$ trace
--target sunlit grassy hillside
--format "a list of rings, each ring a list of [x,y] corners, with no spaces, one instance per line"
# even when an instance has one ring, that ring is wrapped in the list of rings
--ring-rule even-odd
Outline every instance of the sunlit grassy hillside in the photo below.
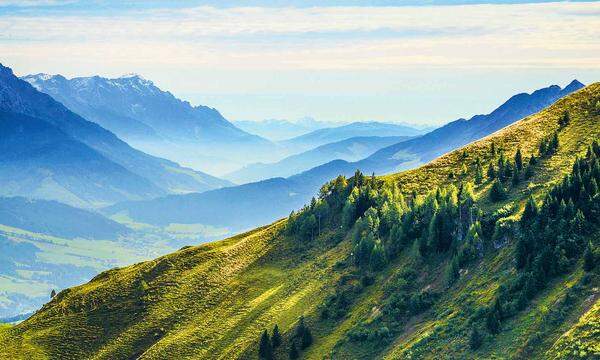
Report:
[[[420,168],[379,179],[339,179],[322,191],[322,198],[293,217],[220,242],[184,249],[158,259],[102,273],[89,283],[63,291],[28,320],[11,328],[0,329],[0,358],[97,359],[229,359],[258,357],[260,333],[277,325],[282,335],[281,343],[274,351],[275,359],[293,358],[292,343],[300,358],[314,359],[507,358],[592,358],[598,354],[598,268],[587,270],[580,250],[561,263],[561,269],[548,276],[537,290],[517,305],[502,297],[504,288],[515,289],[512,281],[536,266],[528,262],[526,269],[515,269],[520,215],[530,194],[539,203],[546,200],[545,194],[571,171],[576,158],[585,156],[591,143],[600,138],[600,84],[593,84],[563,99],[547,109],[494,134],[440,158]],[[360,261],[363,245],[373,227],[384,228],[390,206],[397,206],[397,215],[390,224],[433,208],[435,215],[447,208],[458,218],[451,245],[439,245],[420,233],[412,238],[408,227],[382,230],[369,250],[370,264]],[[512,183],[505,181],[507,193],[493,201],[489,197],[494,182],[485,175],[479,182],[477,160],[486,171],[502,153],[511,161],[519,147],[526,162],[534,153],[538,161]],[[560,144],[550,155],[539,156],[540,143],[556,134]],[[600,242],[597,231],[592,226],[580,242],[596,250]],[[296,337],[300,316],[312,334],[312,344]],[[457,266],[454,262],[471,240],[470,258]],[[474,182],[473,198],[462,200],[470,182]],[[422,229],[434,234],[439,222],[432,221]],[[567,112],[571,120],[561,127],[559,121]],[[351,204],[358,216],[349,218]],[[489,315],[501,310],[501,320]],[[424,197],[438,186],[444,189]],[[345,194],[341,199],[331,200],[338,194]],[[463,221],[470,234],[463,233]],[[586,218],[590,225],[598,219]]]

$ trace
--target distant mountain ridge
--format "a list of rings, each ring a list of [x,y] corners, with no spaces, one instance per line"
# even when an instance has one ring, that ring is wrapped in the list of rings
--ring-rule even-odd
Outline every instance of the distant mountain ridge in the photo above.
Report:
[[[238,127],[248,132],[264,137],[273,141],[279,141],[299,136],[321,128],[332,127],[341,125],[333,122],[316,120],[310,117],[306,117],[294,121],[282,119],[267,119],[259,121],[238,120],[233,122]]]
[[[371,121],[372,122],[355,122],[341,126],[319,129],[303,135],[279,142],[286,147],[305,151],[322,145],[355,137],[378,136],[416,136],[420,135],[424,132],[409,126],[404,125]]]
[[[23,197],[0,197],[0,224],[33,232],[67,238],[74,238],[79,237],[91,239],[115,239],[120,235],[125,234],[132,231],[125,226],[93,212],[76,208],[54,201],[37,200],[27,199]]]
[[[193,106],[187,101],[178,99],[170,92],[161,90],[153,82],[135,74],[114,78],[107,78],[98,76],[67,78],[61,75],[36,74],[21,77],[40,91],[51,96],[72,111],[102,126],[141,150],[154,155],[167,158],[182,164],[214,173],[210,162],[235,162],[239,159],[252,158],[249,153],[271,155],[276,146],[268,140],[241,130],[224,118],[218,110],[205,106]]]
[[[144,137],[153,136],[189,141],[214,141],[226,136],[231,141],[259,140],[259,138],[240,130],[222,116],[216,109],[205,106],[192,106],[189,102],[178,99],[174,95],[155,86],[153,82],[134,73],[116,78],[107,78],[98,76],[67,78],[61,75],[38,74],[21,77],[40,91],[48,94],[71,110],[123,137],[134,136]]]
[[[224,177],[236,183],[244,183],[276,177],[288,177],[303,172],[312,168],[329,162],[333,160],[357,161],[370,155],[381,148],[413,138],[408,136],[360,136],[329,143],[301,153],[289,156],[275,163],[261,163],[251,164],[241,169],[226,175]]]
[[[132,148],[109,131],[94,123],[86,120],[72,112],[51,97],[38,91],[28,83],[16,77],[9,68],[0,65],[0,116],[3,136],[0,140],[0,148],[5,150],[0,166],[1,195],[38,195],[43,198],[63,201],[79,206],[96,206],[126,199],[139,199],[150,198],[169,193],[181,193],[202,191],[231,184],[226,181],[181,167],[176,163],[148,155]]]

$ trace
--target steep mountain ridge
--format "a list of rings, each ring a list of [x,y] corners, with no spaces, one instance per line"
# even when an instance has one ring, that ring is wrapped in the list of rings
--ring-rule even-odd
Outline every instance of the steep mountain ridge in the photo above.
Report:
[[[226,168],[245,160],[249,152],[260,158],[271,159],[275,145],[268,140],[241,130],[224,118],[218,110],[203,105],[193,106],[189,102],[178,99],[170,92],[161,90],[153,82],[135,74],[110,79],[98,76],[67,78],[61,75],[38,74],[21,77],[40,91],[49,95],[66,106],[70,110],[92,121],[113,132],[133,146],[151,154],[170,159],[179,163],[208,171],[216,171],[218,162],[223,163]]]
[[[544,281],[537,290],[515,306],[505,292],[520,291],[518,279],[528,279],[514,264],[522,239],[518,231],[528,220],[522,216],[523,203],[548,199],[548,191],[566,192],[571,184],[577,184],[582,166],[586,166],[586,179],[595,174],[600,145],[589,146],[600,138],[600,82],[568,96],[544,110],[487,137],[441,157],[424,167],[379,179],[357,175],[352,179],[339,178],[325,186],[321,199],[290,218],[220,242],[184,249],[152,261],[102,273],[89,283],[62,292],[29,319],[14,327],[0,330],[0,354],[21,358],[193,358],[257,358],[261,332],[278,324],[282,345],[274,350],[276,358],[285,358],[292,346],[306,359],[339,358],[524,358],[594,358],[598,350],[593,335],[598,333],[597,308],[586,300],[598,301],[599,267],[575,257],[559,261],[564,270],[547,279],[527,280],[527,284]],[[411,227],[403,223],[399,238],[411,241],[394,250],[385,238],[375,242],[368,268],[362,262],[363,244],[373,226],[387,223],[392,199],[397,199],[403,222],[434,209],[426,236],[416,235],[420,241],[410,236]],[[528,178],[523,173],[509,186],[503,199],[491,200],[499,178],[477,180],[482,160],[486,166],[502,165],[501,171],[518,168],[518,152],[524,160],[536,155]],[[482,220],[472,224],[460,248],[436,251],[421,249],[445,244],[443,211],[453,211],[463,221],[471,222],[469,214]],[[476,254],[459,267],[452,266],[458,253],[466,248]],[[325,210],[323,202],[332,202],[326,223],[317,223],[315,216]],[[594,230],[583,238],[598,249],[598,231]],[[385,240],[388,262],[375,262]],[[542,144],[555,136],[558,140],[549,152]],[[458,185],[476,181],[471,194],[467,186]],[[593,199],[582,198],[582,204],[598,200],[597,193]],[[576,158],[582,156],[592,162],[586,165]],[[585,334],[575,342],[572,333]],[[454,188],[431,190],[455,184]],[[563,122],[565,113],[569,113],[569,121]],[[574,171],[575,177],[563,177]],[[536,260],[534,270],[542,265]],[[598,221],[592,217],[582,221]]]
[[[259,139],[242,131],[226,120],[216,109],[205,106],[192,106],[189,102],[180,100],[167,91],[163,91],[152,82],[136,74],[127,75],[111,79],[98,76],[67,78],[61,75],[38,74],[25,76],[21,78],[30,83],[38,90],[48,94],[71,110],[117,134],[126,138],[130,136],[146,136],[171,137],[175,140],[221,141],[223,137],[234,142],[243,139]],[[136,129],[131,132],[121,128],[130,124]]]
[[[0,109],[5,115],[3,125],[10,126],[14,134],[21,134],[19,121],[25,116],[29,118],[29,124],[39,126],[50,126],[57,129],[54,134],[60,133],[92,150],[96,155],[125,169],[127,173],[133,174],[146,180],[140,182],[142,190],[149,189],[153,190],[146,197],[156,196],[162,193],[181,193],[206,190],[229,184],[230,183],[205,174],[181,167],[176,163],[148,155],[132,148],[109,131],[94,123],[90,122],[75,114],[49,96],[38,91],[28,83],[14,76],[11,69],[0,65]],[[86,195],[74,190],[73,195],[84,203]],[[79,156],[76,152],[66,152],[63,161],[68,161],[70,156]],[[50,171],[52,177],[61,177],[61,171]],[[4,171],[3,176],[10,178],[11,174],[19,174]],[[100,199],[93,202],[109,202],[113,199]],[[121,185],[116,181],[111,185],[117,188]],[[128,199],[127,191],[121,194]],[[55,164],[45,163],[49,168]],[[18,193],[9,195],[27,195]],[[134,196],[129,198],[136,198],[139,193]]]

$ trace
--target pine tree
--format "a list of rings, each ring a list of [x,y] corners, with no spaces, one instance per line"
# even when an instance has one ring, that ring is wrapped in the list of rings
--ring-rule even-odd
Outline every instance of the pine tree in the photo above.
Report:
[[[299,353],[295,343],[292,340],[292,343],[290,347],[289,355],[289,359],[291,360],[295,360],[299,358]]]
[[[492,186],[491,190],[490,191],[490,197],[491,201],[496,202],[500,201],[506,198],[506,190],[503,185],[500,179],[496,179]]]
[[[471,349],[475,350],[479,348],[481,346],[482,342],[482,338],[477,327],[478,326],[473,326],[470,332],[469,339],[469,345]]]
[[[56,296],[56,292],[55,289],[52,289],[50,296],[52,298],[54,298]]]
[[[529,166],[535,166],[537,164],[537,160],[534,154],[532,154],[529,160]]]
[[[259,348],[259,358],[262,359],[269,360],[273,359],[273,350],[269,336],[267,330],[264,330],[260,339]]]
[[[477,184],[481,184],[483,181],[483,170],[480,159],[478,157],[476,161],[475,178],[475,183]]]
[[[515,165],[517,170],[521,171],[523,167],[523,161],[522,157],[521,150],[519,147],[515,155]]]
[[[520,181],[520,171],[517,169],[515,169],[512,175],[512,177],[511,182],[513,186],[517,186]]]
[[[449,285],[453,284],[459,277],[460,276],[458,259],[455,255],[450,263],[447,272],[447,281]]]
[[[556,152],[559,147],[558,131],[557,133],[556,131],[553,135],[549,145],[550,151],[548,152],[552,153]]]
[[[491,334],[497,334],[500,332],[500,328],[501,324],[500,323],[499,316],[496,311],[492,308],[488,312],[486,319],[486,326],[488,330]]]
[[[525,171],[524,177],[527,179],[530,179],[534,174],[534,169],[532,165],[530,165],[532,164],[528,165]]]
[[[377,242],[373,248],[370,257],[370,266],[373,271],[379,271],[383,269],[385,267],[386,263],[385,252],[383,246],[384,245],[379,242]]]
[[[491,180],[493,180],[496,176],[496,172],[493,164],[490,164],[487,171],[487,177]]]
[[[525,206],[521,219],[521,224],[526,225],[530,224],[535,218],[537,215],[539,211],[537,204],[532,196],[530,196]]]
[[[298,323],[295,336],[300,339],[300,345],[301,349],[305,349],[311,345],[313,341],[312,335],[310,330],[305,323],[304,318],[304,316],[301,316]]]
[[[595,267],[595,257],[590,243],[588,242],[583,256],[584,258],[584,263],[583,267],[586,272],[588,272],[592,271]]]
[[[280,346],[281,345],[282,339],[281,335],[279,331],[278,325],[276,324],[273,329],[271,338],[272,348],[274,349]]]
[[[563,115],[559,118],[558,123],[561,128],[567,126],[570,122],[570,116],[568,111],[565,111]]]
[[[301,348],[304,349],[308,348],[311,344],[312,344],[313,340],[312,334],[309,328],[307,327],[303,334],[302,338],[301,339]]]

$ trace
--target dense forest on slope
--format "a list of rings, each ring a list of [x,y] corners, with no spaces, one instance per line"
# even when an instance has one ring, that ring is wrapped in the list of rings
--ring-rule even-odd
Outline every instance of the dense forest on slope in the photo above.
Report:
[[[217,243],[183,249],[155,260],[104,272],[85,285],[62,291],[28,320],[14,327],[0,330],[0,356],[18,358],[225,358],[332,358],[337,359],[390,358],[593,358],[600,353],[596,336],[600,330],[597,318],[600,198],[598,183],[600,179],[600,84],[593,84],[498,132],[444,156],[421,168],[385,177],[366,176],[358,172],[351,178],[339,177],[324,185],[318,197],[287,219]]]

